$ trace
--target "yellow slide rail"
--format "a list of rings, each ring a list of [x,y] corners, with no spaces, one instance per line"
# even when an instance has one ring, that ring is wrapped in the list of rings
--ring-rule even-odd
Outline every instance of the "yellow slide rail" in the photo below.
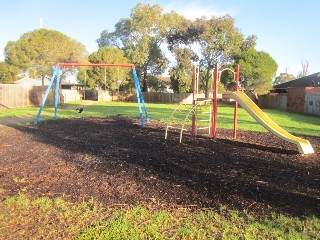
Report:
[[[278,125],[272,120],[243,92],[238,91],[236,92],[231,92],[231,97],[239,103],[256,121],[269,131],[271,132],[280,138],[284,140],[292,143],[297,145],[298,149],[301,154],[309,154],[314,153],[314,151],[309,141],[295,136],[286,131]]]

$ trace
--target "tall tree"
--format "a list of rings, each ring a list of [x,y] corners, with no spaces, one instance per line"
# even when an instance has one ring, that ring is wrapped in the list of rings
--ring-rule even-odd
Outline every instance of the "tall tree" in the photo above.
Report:
[[[0,83],[12,83],[16,81],[17,79],[17,77],[18,69],[15,67],[6,63],[7,62],[0,62]]]
[[[276,85],[290,81],[296,79],[296,77],[292,74],[284,73],[280,73],[280,75],[276,77],[274,81],[273,82],[274,87]]]
[[[127,84],[129,77],[129,71],[127,68],[115,67],[87,67],[85,68],[81,68],[78,75],[78,78],[81,82],[90,87],[100,87],[104,89],[116,90],[123,84]],[[90,63],[99,63],[120,64],[124,64],[128,63],[128,59],[124,56],[124,52],[118,48],[112,47],[102,47],[96,52],[91,53],[88,58]]]
[[[269,54],[262,51],[257,51],[252,47],[245,51],[244,51],[237,55],[237,58],[235,63],[240,64],[241,68],[240,73],[240,82],[242,86],[245,90],[250,90],[254,89],[258,93],[262,93],[266,92],[271,88],[272,84],[272,80],[276,73],[278,65],[275,61]],[[225,79],[221,81],[226,81]]]
[[[148,86],[148,81],[158,75],[161,75],[167,68],[168,61],[164,53],[161,48],[161,44],[165,43],[165,36],[168,29],[178,23],[179,19],[173,16],[178,16],[175,12],[169,13],[164,13],[162,8],[157,4],[154,5],[138,3],[136,7],[131,10],[130,18],[120,19],[118,23],[115,26],[115,31],[111,33],[106,30],[102,32],[100,37],[97,41],[100,47],[105,46],[116,46],[124,50],[127,58],[134,64],[142,82],[142,90],[147,92]]]
[[[176,58],[177,64],[170,69],[169,73],[171,82],[171,86],[174,92],[180,93],[191,92],[192,88],[192,79],[193,75],[192,66],[192,53],[190,49],[186,48],[178,48],[176,47],[172,49],[174,53]]]
[[[298,73],[297,78],[299,78],[304,77],[308,75],[309,66],[309,62],[307,60],[305,61],[302,60],[301,63],[301,71]]]
[[[177,45],[185,44],[191,48],[197,47],[199,49],[198,54],[200,61],[201,70],[205,73],[204,79],[206,92],[207,97],[208,93],[211,70],[217,62],[221,63],[222,65],[233,61],[233,57],[242,50],[250,47],[255,44],[255,36],[250,36],[245,39],[240,30],[236,28],[234,19],[228,15],[221,17],[214,17],[207,19],[203,17],[190,22],[186,22],[187,27],[184,26],[169,35],[168,40],[170,47]]]
[[[51,75],[53,66],[60,62],[76,62],[85,61],[87,54],[85,48],[82,44],[59,32],[54,30],[50,30],[42,28],[42,29],[37,30],[23,34],[18,41],[10,41],[5,48],[5,62],[11,65],[19,68],[21,72],[25,72],[32,77],[41,77],[43,81],[46,75]]]

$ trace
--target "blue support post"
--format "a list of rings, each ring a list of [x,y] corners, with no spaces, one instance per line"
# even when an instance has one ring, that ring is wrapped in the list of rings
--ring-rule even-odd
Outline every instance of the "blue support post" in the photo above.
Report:
[[[144,111],[146,115],[147,122],[151,121],[148,115],[144,99],[143,95],[141,91],[140,85],[135,68],[132,68],[132,71],[134,79],[135,86],[136,90],[136,94],[138,103],[138,106],[142,128],[144,128],[144,122],[143,115],[142,111],[141,104],[142,103],[144,110]]]
[[[54,114],[54,120],[57,120],[58,114],[58,110],[57,112],[58,107],[59,95],[60,77],[61,73],[61,69],[59,67],[58,69],[56,79],[55,94],[55,98],[54,105],[55,109]]]
[[[59,68],[55,68],[53,72],[53,75],[48,86],[45,94],[39,109],[38,113],[34,122],[34,124],[37,124],[39,120],[40,116],[44,106],[45,106],[45,103],[48,96],[51,88],[53,84],[57,74],[58,74]]]
[[[150,122],[150,117],[149,119],[148,113],[146,107],[146,106],[143,95],[140,89],[140,96],[141,94],[140,99],[141,99],[144,110],[146,117],[147,122]]]

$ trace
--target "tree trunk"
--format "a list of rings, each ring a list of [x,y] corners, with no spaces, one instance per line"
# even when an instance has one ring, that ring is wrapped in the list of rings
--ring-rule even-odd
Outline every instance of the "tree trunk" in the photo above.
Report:
[[[209,96],[209,91],[208,82],[209,82],[207,78],[205,88],[205,98],[208,98]]]
[[[62,93],[62,89],[61,84],[62,84],[60,80],[59,82],[59,104],[60,106],[64,105],[64,97]]]
[[[208,70],[209,74],[206,74],[205,77],[206,81],[205,82],[205,98],[209,98],[209,86],[210,74],[210,70],[209,72]]]
[[[145,70],[143,73],[142,82],[142,92],[148,92],[147,78],[147,74]]]

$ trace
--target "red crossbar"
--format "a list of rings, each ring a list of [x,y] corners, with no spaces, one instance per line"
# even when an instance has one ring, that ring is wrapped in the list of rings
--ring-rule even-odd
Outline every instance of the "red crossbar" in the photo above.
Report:
[[[116,67],[133,68],[131,69],[135,68],[134,64],[102,64],[98,63],[100,64],[90,63],[59,63],[55,66],[58,68],[65,66],[72,66],[76,67],[83,66],[96,66],[103,67],[101,66],[112,67]]]

